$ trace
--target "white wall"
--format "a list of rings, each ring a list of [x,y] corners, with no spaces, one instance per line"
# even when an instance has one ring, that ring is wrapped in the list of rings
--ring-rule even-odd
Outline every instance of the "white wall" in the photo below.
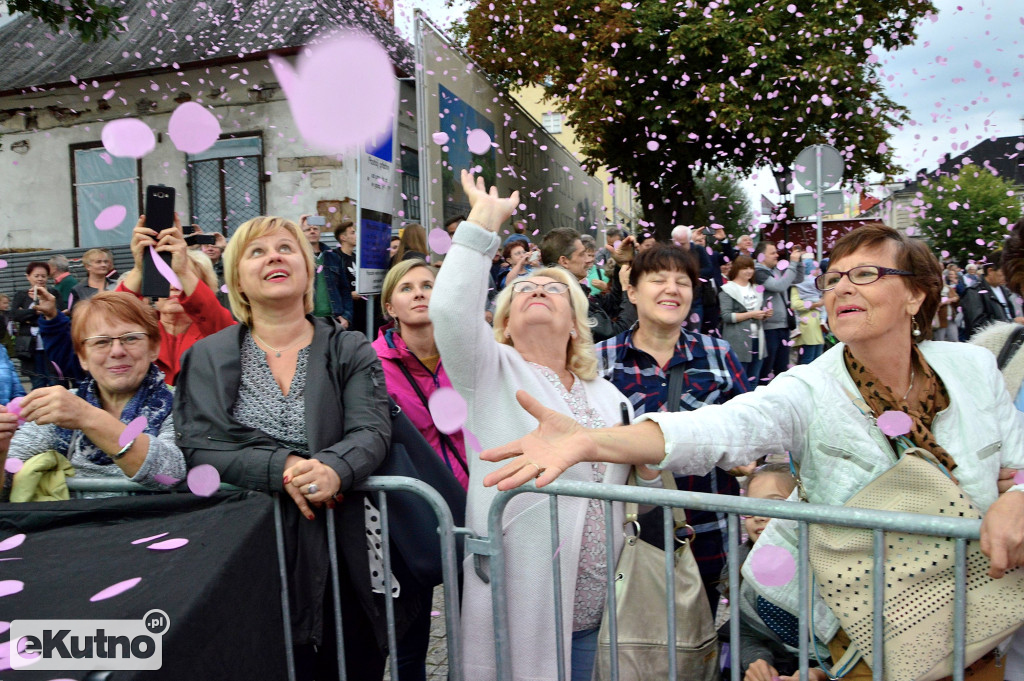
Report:
[[[166,184],[177,188],[180,212],[189,210],[185,154],[176,149],[166,132],[170,114],[178,104],[174,99],[187,91],[194,101],[210,106],[221,121],[222,133],[263,132],[264,170],[271,172],[265,186],[265,212],[293,218],[316,210],[317,200],[355,200],[357,179],[354,156],[341,156],[341,167],[305,167],[295,170],[281,170],[280,162],[319,156],[319,152],[306,146],[296,130],[282,92],[278,88],[268,102],[254,102],[253,85],[275,86],[273,73],[264,61],[109,83],[87,83],[85,89],[73,88],[0,98],[0,248],[17,247],[72,248],[74,234],[69,144],[100,141],[103,123],[135,112],[140,98],[156,102],[153,113],[141,117],[156,132],[163,134],[154,151],[142,159],[142,184]],[[115,91],[107,111],[98,110],[96,104],[110,88]],[[13,152],[10,146],[22,140],[29,141],[29,151],[23,155]],[[36,118],[32,128],[26,130],[26,109]],[[210,91],[222,87],[226,90],[218,98],[210,98]],[[62,118],[55,117],[48,109],[51,105],[62,110]]]

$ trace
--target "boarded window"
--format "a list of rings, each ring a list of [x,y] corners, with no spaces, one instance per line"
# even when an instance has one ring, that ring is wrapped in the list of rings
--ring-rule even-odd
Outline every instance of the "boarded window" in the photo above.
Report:
[[[74,214],[76,226],[76,245],[87,248],[122,245],[130,242],[132,231],[139,217],[141,204],[140,165],[136,159],[112,157],[100,144],[90,145],[75,145],[71,147],[73,172]],[[105,209],[112,209],[105,216],[120,212],[119,206],[124,208],[124,217],[117,225],[108,220],[101,221],[102,230],[97,228],[96,220]]]
[[[238,226],[250,219],[264,214],[262,139],[254,136],[219,140],[215,145],[205,152],[187,155],[192,221],[207,232],[219,231],[229,237]]]

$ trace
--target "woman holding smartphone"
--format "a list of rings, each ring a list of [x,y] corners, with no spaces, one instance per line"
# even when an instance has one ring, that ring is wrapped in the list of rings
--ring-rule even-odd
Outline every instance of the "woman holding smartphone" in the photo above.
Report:
[[[50,271],[47,263],[40,261],[32,261],[26,267],[25,271],[29,286],[27,290],[19,291],[15,296],[11,318],[19,324],[15,346],[17,355],[21,364],[22,374],[30,380],[33,389],[56,384],[56,375],[45,352],[39,333],[37,304],[39,290],[48,290],[51,295],[57,296],[56,290],[46,286]]]

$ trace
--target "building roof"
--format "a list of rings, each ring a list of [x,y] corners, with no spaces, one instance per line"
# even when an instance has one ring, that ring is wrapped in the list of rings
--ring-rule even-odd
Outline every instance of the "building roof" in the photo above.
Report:
[[[913,182],[909,182],[899,193],[912,193],[919,190],[919,182],[923,179],[932,179],[957,174],[964,165],[972,164],[984,168],[1017,186],[1024,186],[1024,134],[983,140],[965,152],[952,158],[947,158],[933,171],[919,170]]]
[[[65,30],[58,34],[30,15],[22,15],[0,28],[0,94],[8,94],[36,87],[53,87],[70,83],[173,71],[211,62],[234,62],[259,58],[270,52],[289,53],[339,28],[358,29],[375,37],[388,52],[398,72],[413,74],[413,49],[382,16],[363,0],[200,0],[194,3],[171,0],[123,0],[122,22],[128,29],[96,43],[85,43]]]

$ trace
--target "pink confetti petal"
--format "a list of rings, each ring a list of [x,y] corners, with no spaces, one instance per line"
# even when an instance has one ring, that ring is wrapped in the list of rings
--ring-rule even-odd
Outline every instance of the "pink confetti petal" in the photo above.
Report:
[[[101,135],[103,146],[114,157],[141,158],[153,150],[156,143],[155,135],[148,125],[139,119],[131,118],[113,120],[104,126]]]
[[[440,611],[434,610],[430,613],[431,618],[432,617],[437,617],[441,615]]]
[[[50,363],[54,369],[56,377],[60,380],[64,380],[65,378],[59,366],[56,362],[52,361]]]
[[[153,480],[159,484],[167,486],[173,486],[179,483],[181,480],[164,474],[153,474]]]
[[[127,208],[122,205],[114,205],[104,208],[94,220],[94,226],[99,230],[104,231],[114,229],[121,225],[127,215]]]
[[[133,588],[141,581],[141,577],[137,577],[119,582],[104,589],[89,598],[90,602],[96,602],[114,597]]]
[[[168,532],[164,532],[159,534],[143,538],[138,539],[131,542],[131,544],[136,545],[146,543],[165,536],[169,533]]]
[[[890,410],[881,414],[877,419],[877,425],[884,434],[890,437],[897,437],[909,433],[913,424],[912,420],[909,415],[901,411]]]
[[[154,263],[159,273],[170,283],[171,287],[180,290],[182,289],[182,284],[170,265],[166,263],[152,245],[148,247]]]
[[[294,68],[285,60],[275,56],[270,58],[272,68],[287,98],[295,123],[306,142],[327,152],[344,153],[354,146],[381,139],[391,131],[397,97],[393,68],[387,53],[375,39],[363,34],[350,32],[305,49]]]
[[[220,291],[225,294],[228,293],[228,288],[226,284],[220,287]]]
[[[139,416],[128,423],[118,439],[118,443],[121,447],[125,447],[142,433],[148,425],[148,420],[143,416]]]
[[[4,259],[0,259],[0,269],[6,268],[8,266],[8,262]]]
[[[212,465],[206,464],[202,464],[189,470],[187,477],[187,484],[190,491],[194,494],[198,496],[208,497],[217,492],[220,484],[219,472]]]
[[[792,555],[782,547],[769,545],[762,547],[751,555],[751,569],[756,579],[764,586],[782,586],[792,581],[796,573],[796,565]]]
[[[7,551],[18,547],[26,540],[26,535],[24,533],[20,534],[14,535],[0,542],[0,551]]]
[[[449,141],[449,137],[447,133],[441,132],[436,132],[432,134],[432,139],[434,143],[440,145],[446,145]]]
[[[789,266],[789,261],[785,260],[780,260],[777,264],[776,266],[779,271],[785,271]]]
[[[11,595],[21,592],[24,588],[24,583],[19,580],[4,580],[0,582],[0,597]]]
[[[649,140],[646,144],[648,150],[652,151],[656,151],[660,148],[660,143],[655,140]]]
[[[10,630],[11,622],[0,621],[0,634],[3,634]]]
[[[188,544],[190,540],[183,538],[175,538],[164,541],[155,543],[145,547],[150,550],[172,550],[180,548]]]
[[[195,102],[185,102],[176,108],[169,121],[168,128],[169,135],[176,148],[184,153],[197,154],[211,148],[221,135],[221,128],[216,116],[205,107]]]
[[[1014,476],[1013,480],[1015,484],[1024,484],[1024,470],[1017,472]]]
[[[473,129],[468,132],[467,137],[467,145],[470,152],[476,155],[483,155],[488,153],[491,149],[492,140],[485,130],[479,129]]]
[[[458,392],[452,388],[441,387],[431,394],[428,401],[429,410],[436,427],[443,433],[452,434],[461,429],[468,415],[468,408],[466,402]]]
[[[24,464],[23,460],[11,457],[6,460],[5,463],[4,468],[6,472],[12,475],[17,474],[22,468]]]
[[[466,444],[473,450],[482,453],[483,449],[478,439],[472,432],[465,428],[462,429],[462,430]]]
[[[446,230],[439,228],[433,228],[428,235],[428,242],[431,249],[438,254],[443,254],[447,253],[451,246],[452,241],[451,236]]]

